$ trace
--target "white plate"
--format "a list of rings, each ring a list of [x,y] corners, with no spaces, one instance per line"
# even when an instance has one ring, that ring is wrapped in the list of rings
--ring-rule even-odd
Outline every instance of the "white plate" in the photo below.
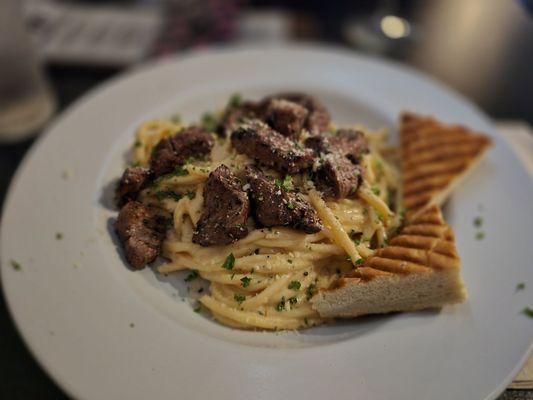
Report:
[[[520,313],[526,305],[533,306],[533,282],[531,263],[533,256],[533,184],[486,117],[465,100],[424,76],[399,66],[337,50],[309,47],[291,47],[211,51],[152,64],[113,80],[90,93],[64,113],[30,152],[12,185],[5,208],[1,247],[3,284],[9,307],[23,336],[36,358],[65,390],[78,399],[280,399],[364,398],[369,399],[492,399],[505,388],[524,361],[532,340],[533,321]],[[228,329],[193,311],[181,297],[186,295],[182,279],[157,277],[149,269],[135,273],[126,268],[110,235],[112,181],[120,175],[127,147],[132,143],[134,130],[140,121],[178,111],[186,119],[196,118],[205,110],[222,105],[233,91],[252,97],[287,89],[305,91],[320,97],[332,111],[335,120],[344,123],[360,122],[375,128],[384,126],[393,129],[399,111],[406,109],[434,115],[446,121],[460,122],[491,135],[496,144],[486,159],[462,186],[447,206],[446,215],[456,233],[470,295],[466,304],[437,311],[364,318],[296,333],[245,332]],[[484,219],[485,240],[476,241],[473,218],[479,215]],[[518,282],[527,282],[526,291],[514,292]],[[9,260],[19,261],[23,269],[15,271]],[[55,240],[56,232],[64,233],[63,240]]]

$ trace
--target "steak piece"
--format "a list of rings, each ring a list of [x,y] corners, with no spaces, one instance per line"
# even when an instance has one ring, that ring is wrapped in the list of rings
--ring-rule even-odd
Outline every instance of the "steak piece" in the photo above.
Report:
[[[246,173],[247,179],[250,186],[250,191],[252,202],[252,213],[257,224],[267,227],[278,226],[289,226],[303,231],[307,233],[315,233],[321,230],[322,226],[314,209],[295,193],[285,191],[277,186],[270,180],[258,169],[254,167],[246,166]]]
[[[247,194],[242,188],[240,182],[229,169],[226,165],[221,165],[210,174],[203,192],[204,200],[203,207],[203,211],[193,235],[192,241],[203,246],[218,245],[226,245],[244,237],[249,233],[246,224],[249,213],[250,206]]]
[[[136,199],[139,192],[152,177],[152,173],[149,169],[141,167],[128,167],[124,172],[116,189],[115,197],[117,205],[120,207],[128,202],[128,201]]]
[[[362,168],[358,165],[354,164],[340,153],[330,153],[325,156],[321,165],[317,170],[315,174],[314,179],[318,189],[322,191],[326,197],[339,199],[354,196],[362,180]]]
[[[216,129],[218,135],[222,137],[228,137],[238,126],[241,123],[248,119],[261,119],[263,112],[262,107],[257,103],[250,101],[244,101],[241,105],[233,107],[228,107],[225,111]]]
[[[274,129],[283,135],[297,140],[304,126],[309,113],[306,108],[296,103],[282,99],[272,99],[268,104],[265,114],[265,121]]]
[[[341,129],[334,135],[328,135],[324,134],[310,137],[306,139],[305,144],[307,147],[313,149],[317,156],[321,153],[326,154],[335,152],[339,152],[344,156],[349,158],[353,163],[358,163],[361,155],[368,152],[368,145],[363,133],[359,131],[350,129]]]
[[[298,104],[307,109],[308,113],[304,126],[313,134],[317,134],[328,130],[331,119],[330,115],[325,106],[314,97],[301,93],[280,93],[275,95],[269,96],[262,101],[267,102],[273,99],[284,99]]]
[[[151,168],[156,178],[160,176],[173,171],[176,166],[184,163],[187,158],[192,157],[200,157],[210,153],[214,143],[213,137],[206,131],[202,128],[198,127],[190,127],[170,137],[163,139],[156,145],[150,161]]]
[[[147,264],[153,261],[160,254],[161,246],[164,236],[164,222],[161,217],[154,215],[152,211],[141,203],[136,201],[129,201],[120,211],[115,226],[116,230],[124,248],[126,258],[133,269],[141,269]]]
[[[241,125],[237,130],[232,133],[231,138],[232,144],[238,152],[243,153],[265,165],[274,169],[292,174],[303,170],[311,166],[314,160],[313,153],[310,149],[300,149],[293,141],[277,132],[261,121],[255,120],[247,124]]]

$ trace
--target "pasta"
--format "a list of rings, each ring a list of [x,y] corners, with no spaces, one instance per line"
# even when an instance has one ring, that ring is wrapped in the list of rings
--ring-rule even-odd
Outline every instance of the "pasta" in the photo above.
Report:
[[[357,267],[379,247],[385,245],[389,236],[400,223],[397,199],[398,171],[378,150],[383,147],[385,136],[382,132],[374,134],[364,131],[370,142],[370,151],[362,157],[363,181],[355,197],[336,200],[325,200],[312,182],[305,176],[296,176],[292,179],[303,187],[302,197],[314,208],[324,227],[320,232],[310,234],[287,227],[257,228],[250,221],[248,236],[228,245],[204,247],[191,241],[202,211],[204,185],[210,173],[223,163],[238,174],[248,165],[254,164],[254,160],[236,151],[227,139],[216,139],[209,160],[188,160],[177,173],[161,176],[139,194],[140,203],[156,205],[165,215],[171,215],[171,226],[163,243],[162,254],[167,261],[157,271],[167,274],[182,270],[192,270],[210,283],[210,292],[199,298],[199,302],[219,322],[236,328],[277,330],[306,328],[325,322],[311,307],[309,300],[317,291],[328,286],[341,275]],[[180,131],[184,126],[168,120],[160,119],[143,123],[138,130],[133,151],[135,164],[148,167],[153,149],[160,140]],[[283,178],[277,171],[268,171],[273,177]]]

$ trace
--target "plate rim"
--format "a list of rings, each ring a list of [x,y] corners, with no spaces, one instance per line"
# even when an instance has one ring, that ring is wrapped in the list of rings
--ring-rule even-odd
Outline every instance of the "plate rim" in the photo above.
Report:
[[[61,111],[32,144],[20,163],[9,185],[3,204],[1,216],[5,216],[15,187],[19,184],[22,174],[26,169],[29,162],[39,150],[42,144],[55,130],[58,125],[75,113],[77,109],[109,89],[122,82],[140,75],[149,70],[165,65],[170,65],[183,62],[201,56],[209,56],[218,54],[264,50],[287,50],[291,51],[308,50],[317,52],[332,53],[376,62],[397,69],[424,80],[457,98],[488,125],[499,135],[490,118],[476,105],[455,90],[446,86],[438,79],[422,71],[399,62],[361,54],[339,46],[333,46],[308,43],[303,44],[254,46],[244,45],[214,47],[207,49],[193,50],[162,59],[145,62],[129,70],[119,73],[90,89]],[[13,299],[8,297],[6,289],[6,280],[1,279],[2,290],[9,315],[25,345],[33,358],[55,384],[69,395],[76,398],[84,398],[84,393],[77,393],[74,387],[53,372],[46,359],[42,359],[25,331],[23,321],[18,319],[12,304]],[[528,350],[504,381],[498,385],[487,399],[494,399],[505,389],[533,351],[533,343],[530,343]],[[3,222],[0,231],[0,254],[5,254],[3,238],[7,235]]]

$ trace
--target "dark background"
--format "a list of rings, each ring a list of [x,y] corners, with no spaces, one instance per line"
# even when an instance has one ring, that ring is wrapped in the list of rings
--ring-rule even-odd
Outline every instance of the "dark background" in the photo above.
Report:
[[[106,3],[127,7],[146,5],[165,6],[165,24],[147,58],[152,58],[200,46],[230,44],[234,41],[262,41],[262,37],[247,37],[239,25],[240,18],[250,13],[259,14],[275,11],[275,15],[282,18],[287,29],[282,40],[310,40],[336,44],[361,52],[401,61],[429,73],[468,97],[495,119],[513,119],[533,122],[533,2],[525,0],[511,0],[337,1],[275,1],[271,0],[225,1],[206,0],[146,1],[94,1],[85,3],[100,5]],[[50,381],[25,348],[12,323],[2,299],[0,306],[0,377],[0,399],[62,399],[66,398],[54,383]],[[56,94],[60,111],[93,87],[120,72],[129,66],[90,66],[77,63],[46,62],[45,71]],[[0,146],[0,206],[3,200],[13,173],[34,139],[20,143]],[[409,23],[409,35],[395,39],[386,36],[379,24],[387,14],[400,17]],[[500,399],[533,399],[533,391],[507,390]]]

